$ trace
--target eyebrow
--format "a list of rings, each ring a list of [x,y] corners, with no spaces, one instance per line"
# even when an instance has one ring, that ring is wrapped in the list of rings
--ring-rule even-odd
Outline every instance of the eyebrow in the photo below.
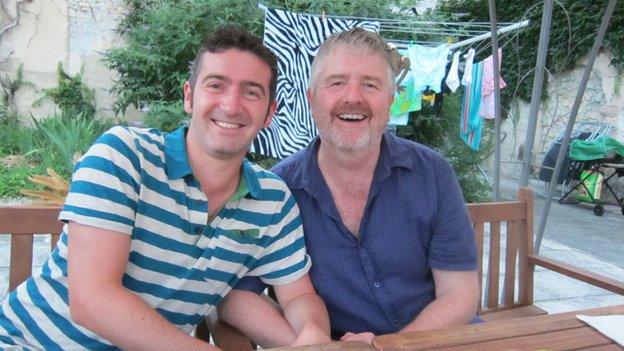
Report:
[[[348,79],[348,76],[343,74],[333,74],[331,75],[330,75],[324,79],[324,82],[330,81],[334,79]],[[381,83],[382,79],[376,76],[369,75],[365,75],[362,80],[369,81],[373,81],[377,83]]]
[[[244,87],[254,87],[259,89],[263,95],[266,95],[266,91],[264,87],[261,83],[251,80],[245,80],[241,82],[241,86]],[[202,79],[202,83],[210,79],[215,79],[221,81],[227,82],[231,82],[231,79],[223,75],[219,74],[209,74]]]

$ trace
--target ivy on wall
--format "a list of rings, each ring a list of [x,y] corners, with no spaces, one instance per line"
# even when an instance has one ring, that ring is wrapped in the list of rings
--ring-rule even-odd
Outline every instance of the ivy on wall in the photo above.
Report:
[[[546,66],[552,75],[556,75],[569,71],[584,57],[588,54],[592,46],[608,1],[604,0],[587,1],[583,0],[556,0],[553,7],[552,20]],[[503,60],[502,73],[508,85],[515,89],[505,89],[500,92],[504,112],[509,110],[509,106],[514,96],[530,102],[534,75],[532,71],[536,62],[543,7],[543,1],[508,1],[496,0],[497,20],[513,22],[529,19],[530,25],[519,32],[508,44],[512,49],[506,52]],[[433,13],[449,19],[454,18],[463,21],[489,21],[488,0],[441,0]],[[611,63],[621,72],[624,68],[624,6],[616,6],[610,25],[605,36],[604,45],[612,51]],[[491,55],[491,49],[478,53],[479,59]],[[547,97],[546,84],[543,85],[542,99]],[[549,78],[547,73],[544,78],[547,83]]]

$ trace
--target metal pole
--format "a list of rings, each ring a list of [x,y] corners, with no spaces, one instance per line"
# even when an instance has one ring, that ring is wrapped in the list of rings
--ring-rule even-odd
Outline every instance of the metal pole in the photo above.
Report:
[[[496,9],[494,0],[488,0],[489,7],[492,50],[493,65],[494,89],[495,123],[495,146],[494,185],[493,189],[494,201],[500,201],[500,142],[501,144],[500,135],[501,122],[500,119],[500,107],[499,66],[498,48],[497,27]]]
[[[473,43],[478,42],[482,40],[489,39],[492,33],[485,33],[459,42],[449,45],[449,49],[453,50],[460,47],[469,45]],[[529,19],[524,21],[520,22],[504,27],[500,28],[498,31],[499,34],[502,34],[528,26],[530,23]]]
[[[564,153],[568,151],[568,145],[570,137],[578,112],[587,83],[600,47],[602,44],[604,36],[614,10],[616,0],[610,0],[605,11],[592,48],[580,84],[571,112],[566,128],[558,155],[553,173],[550,180],[548,196],[539,226],[535,243],[535,249],[538,254],[542,238],[554,192],[556,187],[559,174],[562,166]]]
[[[526,137],[524,146],[523,164],[519,184],[522,187],[527,185],[531,166],[533,145],[534,147],[535,132],[542,91],[544,72],[550,33],[553,7],[553,0],[545,0],[544,3],[538,48],[538,54],[535,68],[528,124]]]

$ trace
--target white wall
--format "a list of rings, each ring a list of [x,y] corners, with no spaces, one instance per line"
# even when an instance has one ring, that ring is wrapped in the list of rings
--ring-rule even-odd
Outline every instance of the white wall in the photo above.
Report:
[[[47,100],[39,106],[33,106],[34,102],[42,96],[41,89],[57,87],[57,65],[60,61],[67,73],[74,74],[84,67],[83,81],[96,91],[96,103],[100,114],[111,115],[114,98],[108,93],[116,73],[107,69],[101,61],[101,54],[108,49],[123,43],[114,30],[126,11],[123,0],[34,0],[20,4],[21,15],[20,24],[7,31],[0,42],[0,75],[14,77],[18,66],[23,63],[25,80],[31,82],[33,86],[26,86],[20,89],[16,96],[18,113],[23,116],[33,115],[39,119],[54,112],[55,106]],[[10,17],[15,18],[15,0],[2,0],[7,13],[3,17],[3,26],[7,25]]]

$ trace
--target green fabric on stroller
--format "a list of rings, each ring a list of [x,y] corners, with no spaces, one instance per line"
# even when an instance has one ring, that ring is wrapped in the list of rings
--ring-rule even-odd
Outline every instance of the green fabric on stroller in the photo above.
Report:
[[[580,161],[599,160],[597,159],[613,158],[616,154],[624,157],[624,144],[609,136],[602,136],[592,141],[588,141],[577,139],[571,141],[569,154],[570,160]]]

